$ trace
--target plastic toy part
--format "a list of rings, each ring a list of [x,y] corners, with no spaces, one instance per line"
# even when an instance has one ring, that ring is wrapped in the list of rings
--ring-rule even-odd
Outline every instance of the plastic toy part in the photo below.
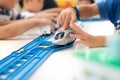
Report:
[[[56,51],[72,47],[74,45],[71,43],[65,46],[59,46],[53,45],[53,43],[49,41],[47,41],[49,38],[53,36],[53,34],[49,35],[43,35],[37,38],[31,42],[19,49],[19,50],[12,52],[13,53],[2,60],[0,62],[0,80],[28,80],[28,79],[39,66],[53,53]]]
[[[56,31],[55,35],[52,37],[54,38],[53,43],[55,45],[66,45],[70,43],[75,41],[75,38],[70,38],[69,34],[72,33],[73,33],[75,32],[71,29],[65,30],[63,31],[59,29],[60,30]]]
[[[54,37],[53,41],[52,41],[54,45],[66,45],[70,43],[75,41],[75,38],[70,38],[69,34],[72,33],[74,33],[74,29],[73,31],[70,27],[69,29],[62,31],[64,30],[58,29],[53,37]],[[82,29],[83,27],[82,23],[80,22],[82,21],[77,21],[75,24]]]
[[[46,33],[32,41],[26,45],[16,51],[12,52],[9,56],[5,57],[4,59],[0,61],[0,80],[28,80],[28,79],[30,76],[50,55],[56,51],[72,47],[73,45],[73,43],[75,39],[73,39],[69,37],[69,33],[71,33],[74,31],[69,29],[70,30],[63,31],[63,32],[59,30],[56,33],[55,32],[56,31],[51,32],[51,34],[46,34]],[[48,41],[51,37],[54,38],[54,41]],[[56,34],[54,36],[54,32]],[[58,44],[56,45],[53,44]]]
[[[115,60],[109,60],[108,53],[108,48],[106,47],[101,48],[103,47],[99,48],[96,48],[81,50],[73,52],[73,55],[78,58],[80,64],[78,65],[80,66],[79,70],[80,68],[79,73],[78,80],[120,80],[120,64],[119,60],[117,61],[118,60],[113,61]]]
[[[107,54],[108,52],[108,57],[110,61],[118,61],[119,60],[120,62],[120,34],[114,34],[116,35],[111,35],[113,36],[108,37],[107,41],[107,45],[109,48],[108,47],[108,51]]]

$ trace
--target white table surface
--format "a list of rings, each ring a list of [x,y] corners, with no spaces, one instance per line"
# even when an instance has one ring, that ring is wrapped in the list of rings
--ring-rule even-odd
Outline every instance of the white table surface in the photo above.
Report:
[[[76,79],[74,78],[79,75],[79,70],[80,66],[79,64],[79,60],[74,56],[73,55],[74,48],[69,48],[71,49],[68,49],[56,52],[49,57],[33,74],[29,79],[30,80],[78,80]],[[32,38],[29,34],[30,37],[25,38],[26,34],[32,33],[30,32],[32,31],[33,34],[33,31],[38,32],[37,34],[40,32],[36,30],[40,30],[36,28],[37,29],[34,29],[29,32],[19,37],[7,40],[0,40],[0,60],[9,55],[11,52],[16,50],[23,46],[34,39],[34,38],[38,36],[39,35],[32,35]],[[97,33],[100,35],[106,34],[104,35],[109,35],[113,34],[114,30],[113,31],[113,27],[114,26],[110,27],[112,25],[108,22],[107,21],[104,25],[100,25],[96,24],[93,25],[89,23],[89,27],[87,27],[85,28],[87,32],[93,34],[97,35]],[[92,26],[94,28],[96,29],[91,29],[90,25],[91,27]],[[109,29],[109,30],[107,30],[108,28],[107,28],[109,25]],[[95,26],[99,26],[96,28]],[[85,25],[87,25],[86,23]],[[105,25],[106,27],[104,27]]]

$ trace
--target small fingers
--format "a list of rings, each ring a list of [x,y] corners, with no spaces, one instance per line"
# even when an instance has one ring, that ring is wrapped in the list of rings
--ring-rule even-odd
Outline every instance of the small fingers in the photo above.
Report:
[[[77,19],[76,14],[77,13],[72,13],[71,20],[72,22],[76,22]]]
[[[51,19],[45,18],[43,18],[42,21],[43,25],[49,25],[52,30],[54,29],[54,25]]]
[[[61,25],[62,15],[63,14],[60,14],[57,19],[57,25],[60,26]]]
[[[71,21],[70,23],[70,27],[77,33],[83,35],[84,34],[84,30],[83,32],[76,24],[75,26],[75,23]]]
[[[65,30],[69,27],[70,21],[70,15],[69,14],[67,15],[66,16],[64,20],[63,26],[63,30]]]
[[[71,39],[72,38],[83,39],[81,35],[77,34],[70,34]]]
[[[52,21],[53,20],[49,20],[49,24],[51,29],[53,30],[54,29],[54,25]]]

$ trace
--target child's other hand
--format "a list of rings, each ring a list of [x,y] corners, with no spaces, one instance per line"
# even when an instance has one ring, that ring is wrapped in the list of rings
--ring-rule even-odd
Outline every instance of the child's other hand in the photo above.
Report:
[[[68,8],[64,10],[63,10],[58,17],[57,22],[58,27],[59,26],[62,25],[63,26],[63,30],[67,29],[69,27],[70,21],[75,22],[77,19],[76,15],[76,11],[72,8]]]
[[[35,26],[42,26],[49,25],[52,30],[54,29],[54,25],[51,19],[47,18],[33,18],[33,20],[38,24]]]
[[[57,16],[58,18],[58,13],[50,13],[40,12],[36,14],[35,17],[38,18],[48,18],[54,20],[56,20]]]
[[[61,11],[65,9],[62,8],[50,8],[52,9],[47,9],[42,11],[42,12],[51,13],[56,13],[60,14]]]
[[[70,37],[75,38],[81,39],[77,41],[76,40],[75,44],[83,44],[89,47],[96,47],[105,46],[105,37],[103,36],[93,36],[85,32],[78,27],[72,22],[70,22],[70,27],[77,33],[73,34],[70,34]]]

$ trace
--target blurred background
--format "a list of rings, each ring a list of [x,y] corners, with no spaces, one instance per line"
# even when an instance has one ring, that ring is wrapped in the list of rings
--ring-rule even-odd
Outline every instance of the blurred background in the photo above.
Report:
[[[76,5],[77,4],[77,0],[55,0],[57,3],[59,7],[64,8],[65,8]],[[94,2],[101,1],[99,0],[94,0]]]
[[[59,7],[64,8],[65,8],[76,5],[76,0],[55,0],[57,3]]]
[[[50,0],[44,0],[44,5],[43,9],[54,8],[54,7],[65,8],[77,5],[77,1],[82,1],[80,2],[85,1],[93,1],[91,0],[54,0],[48,1]],[[18,3],[15,8],[18,12],[20,9],[21,9],[19,5],[19,3]],[[92,0],[95,2],[102,1],[100,0]],[[53,5],[48,5],[51,3]]]

